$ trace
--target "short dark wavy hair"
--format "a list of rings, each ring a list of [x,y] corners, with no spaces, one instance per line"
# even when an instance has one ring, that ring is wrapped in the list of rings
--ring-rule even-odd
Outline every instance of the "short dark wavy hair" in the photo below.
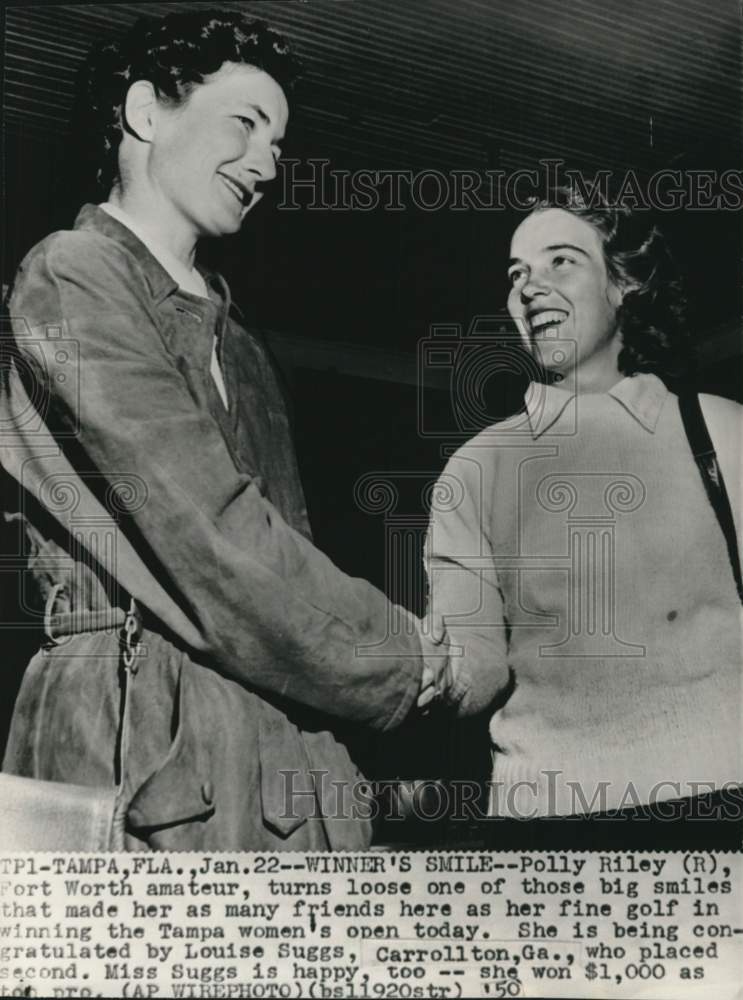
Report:
[[[250,18],[244,13],[219,10],[176,12],[161,18],[141,17],[121,40],[93,46],[80,73],[74,123],[76,132],[85,137],[87,159],[100,193],[107,194],[118,177],[118,151],[123,133],[123,108],[129,86],[138,80],[150,80],[160,100],[176,105],[183,103],[194,88],[227,62],[251,65],[268,73],[286,92],[290,91],[299,73],[299,63],[283,36],[261,20]]]
[[[574,214],[594,227],[600,236],[608,275],[615,284],[627,287],[618,315],[623,344],[618,359],[618,370],[625,375],[650,371],[671,384],[687,381],[693,374],[694,358],[686,321],[686,302],[681,277],[663,234],[653,221],[649,213],[635,211],[626,206],[611,204],[595,196],[588,203],[574,187],[558,186],[548,192],[545,197],[535,200],[530,212],[537,212],[550,208],[559,208]]]

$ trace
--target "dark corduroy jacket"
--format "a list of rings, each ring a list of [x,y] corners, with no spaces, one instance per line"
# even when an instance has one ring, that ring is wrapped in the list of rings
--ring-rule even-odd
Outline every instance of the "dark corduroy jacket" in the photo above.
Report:
[[[420,641],[412,619],[366,582],[346,576],[312,545],[282,394],[261,339],[243,329],[223,281],[211,278],[209,301],[182,291],[134,234],[97,207],[85,206],[73,230],[53,234],[33,249],[20,267],[10,304],[13,334],[0,405],[0,462],[22,485],[29,604],[46,613],[51,636],[26,670],[14,716],[3,769],[13,773],[89,785],[119,784],[126,809],[127,846],[215,850],[361,848],[370,842],[367,802],[353,787],[360,777],[344,746],[332,733],[335,719],[385,730],[405,718],[418,691],[421,671]],[[142,649],[135,672],[123,675],[118,626],[131,594],[143,617]],[[208,370],[215,333],[231,406],[226,411]]]

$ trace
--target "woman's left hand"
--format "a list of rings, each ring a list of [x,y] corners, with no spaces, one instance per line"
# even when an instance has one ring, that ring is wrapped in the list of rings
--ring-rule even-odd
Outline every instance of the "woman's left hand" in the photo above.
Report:
[[[443,617],[436,619],[428,618],[428,632],[420,631],[420,638],[424,661],[420,691],[418,696],[417,705],[420,710],[427,710],[434,701],[444,701],[453,681],[449,653],[449,641]]]

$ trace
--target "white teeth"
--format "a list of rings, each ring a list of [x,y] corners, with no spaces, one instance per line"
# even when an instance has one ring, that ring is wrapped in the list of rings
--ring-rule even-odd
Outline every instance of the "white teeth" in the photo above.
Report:
[[[241,202],[243,202],[244,198],[242,189],[234,182],[230,178],[223,174],[220,174],[220,176],[225,182],[230,189],[234,192]]]
[[[557,310],[544,310],[534,315],[530,320],[530,327],[532,334],[545,332],[549,328],[555,328],[563,323],[567,317],[564,312]]]

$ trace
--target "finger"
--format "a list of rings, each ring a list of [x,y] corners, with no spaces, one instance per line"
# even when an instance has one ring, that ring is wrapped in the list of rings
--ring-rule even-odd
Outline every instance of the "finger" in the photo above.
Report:
[[[417,703],[418,708],[424,708],[432,702],[436,696],[436,691],[435,687],[431,686],[421,690],[418,696]]]
[[[436,645],[440,645],[446,634],[446,627],[443,615],[439,614],[431,614],[429,618],[430,640]]]

